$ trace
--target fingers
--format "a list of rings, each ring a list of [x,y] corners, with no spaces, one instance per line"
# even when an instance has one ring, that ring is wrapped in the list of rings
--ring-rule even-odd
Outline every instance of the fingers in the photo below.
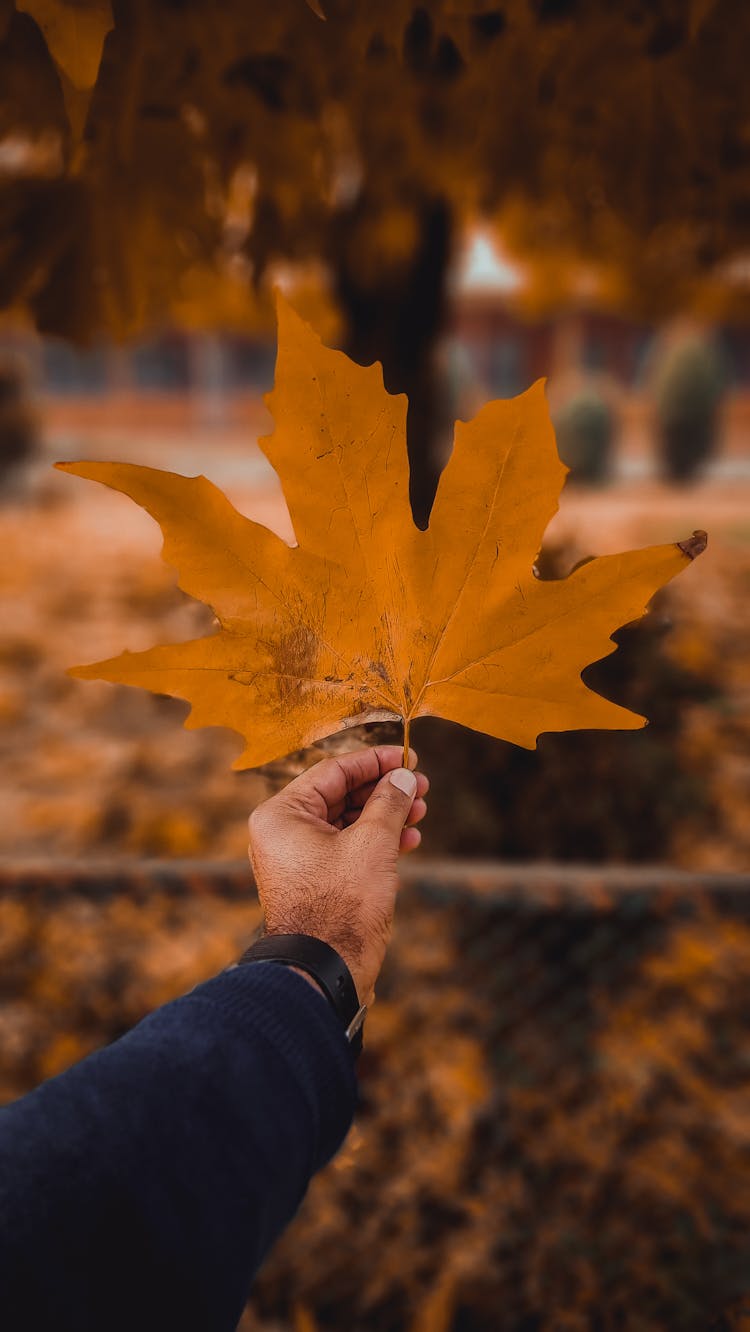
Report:
[[[350,810],[355,809],[359,810],[364,806],[378,783],[373,781],[365,784],[349,793],[346,802],[346,808]],[[424,773],[416,772],[417,780],[417,797],[424,797],[429,790],[430,784],[428,777]]]
[[[414,826],[424,818],[427,811],[427,805],[424,799],[418,798],[413,801],[410,812],[406,820],[405,827],[410,827]]]
[[[405,826],[410,827],[415,825],[423,819],[427,811],[426,800],[416,797],[412,804],[411,809],[407,817]],[[348,808],[334,822],[342,827],[350,826],[360,818],[361,808]]]
[[[377,835],[385,846],[390,842],[398,846],[400,836],[411,810],[417,792],[418,780],[414,771],[399,768],[386,774],[377,784],[372,794],[361,811],[358,821],[358,832],[366,830]]]
[[[280,795],[283,800],[302,807],[319,818],[335,822],[342,814],[347,798],[351,792],[369,784],[373,791],[375,786],[386,774],[402,765],[403,751],[397,744],[370,747],[329,757],[312,766],[293,780]],[[412,771],[417,765],[416,751],[410,749],[408,766]]]
[[[421,833],[418,829],[407,826],[402,832],[399,845],[399,851],[403,854],[407,854],[415,850],[421,844]]]

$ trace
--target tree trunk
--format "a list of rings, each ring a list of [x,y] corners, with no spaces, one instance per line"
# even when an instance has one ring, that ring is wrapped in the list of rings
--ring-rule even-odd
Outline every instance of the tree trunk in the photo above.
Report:
[[[417,241],[408,254],[394,253],[399,244],[383,245],[380,224],[390,221],[382,206],[362,193],[350,208],[339,212],[333,230],[330,260],[335,275],[336,293],[347,320],[346,352],[360,364],[382,361],[386,390],[409,395],[407,431],[411,474],[410,495],[416,523],[426,528],[442,463],[441,441],[448,426],[446,397],[442,391],[435,361],[436,344],[443,325],[446,306],[446,281],[451,243],[451,215],[446,199],[420,195],[398,201],[398,210],[410,209]],[[410,220],[404,216],[401,224],[407,229]]]

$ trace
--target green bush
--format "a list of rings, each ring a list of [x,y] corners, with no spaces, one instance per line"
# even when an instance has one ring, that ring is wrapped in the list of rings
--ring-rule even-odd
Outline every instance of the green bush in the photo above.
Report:
[[[555,420],[558,450],[563,461],[571,470],[571,480],[592,484],[601,483],[607,479],[611,471],[613,442],[615,433],[615,419],[611,406],[596,389],[586,388],[574,395],[557,414]]]
[[[715,449],[718,433],[718,419],[725,383],[724,366],[717,346],[711,341],[695,337],[682,342],[666,353],[657,372],[655,390],[658,441],[662,471],[670,479],[683,482],[692,479]]]

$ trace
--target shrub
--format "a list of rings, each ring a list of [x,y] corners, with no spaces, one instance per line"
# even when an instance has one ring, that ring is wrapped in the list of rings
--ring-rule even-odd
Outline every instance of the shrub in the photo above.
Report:
[[[678,344],[666,353],[657,372],[655,388],[658,442],[663,473],[673,481],[686,481],[692,479],[714,450],[717,440],[719,411],[725,383],[725,373],[720,353],[714,342],[693,337]]]
[[[612,449],[615,432],[615,418],[611,406],[598,390],[588,387],[576,393],[556,415],[555,424],[559,454],[571,471],[571,480],[592,484],[603,483],[610,474],[612,462]]]

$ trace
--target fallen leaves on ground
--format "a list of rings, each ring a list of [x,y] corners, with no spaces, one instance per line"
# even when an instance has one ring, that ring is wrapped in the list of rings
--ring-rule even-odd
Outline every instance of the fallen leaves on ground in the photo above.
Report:
[[[424,1332],[463,1328],[478,1332],[506,1332],[585,1332],[613,1326],[625,1332],[727,1332],[738,1325],[720,1317],[748,1291],[750,1216],[750,1082],[745,1018],[750,998],[750,917],[743,887],[682,885],[667,869],[616,886],[618,870],[578,877],[549,867],[494,885],[467,870],[461,881],[426,867],[402,889],[396,930],[366,1029],[357,1119],[339,1155],[314,1181],[294,1223],[277,1244],[253,1289],[251,1327],[259,1332],[299,1329]],[[151,1009],[230,963],[245,945],[258,919],[258,906],[241,866],[204,871],[184,865],[181,879],[112,863],[103,875],[31,875],[15,884],[7,870],[0,899],[0,961],[4,982],[0,1013],[0,1099],[12,1097],[124,1031]]]

